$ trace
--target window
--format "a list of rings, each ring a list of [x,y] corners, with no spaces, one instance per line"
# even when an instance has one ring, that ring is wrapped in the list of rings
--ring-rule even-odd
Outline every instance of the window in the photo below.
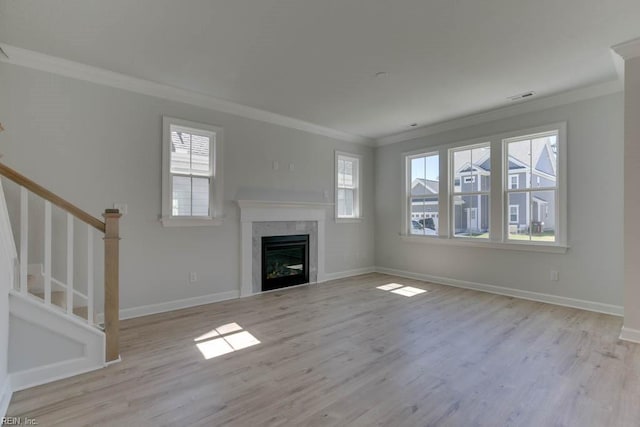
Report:
[[[164,116],[163,121],[163,192],[162,219],[163,225],[209,225],[219,223],[222,215],[222,188],[221,161],[222,129],[213,126],[189,122]]]
[[[360,156],[351,154],[336,152],[336,219],[356,219],[361,217],[360,165]]]
[[[439,154],[435,153],[421,153],[408,158],[407,162],[409,168],[410,188],[407,201],[408,209],[412,219],[409,224],[408,234],[438,236],[439,192]]]
[[[519,175],[515,174],[517,175],[510,175],[509,177],[510,181],[509,186],[510,189],[518,189],[519,185]]]
[[[509,208],[509,220],[510,224],[518,224],[519,222],[519,205],[510,205]]]
[[[508,201],[509,206],[517,206],[519,210],[523,212],[522,218],[518,219],[518,228],[510,227],[507,234],[507,239],[517,241],[556,242],[556,224],[557,214],[556,210],[558,194],[557,165],[558,130],[548,132],[511,138],[503,140],[505,152],[508,160],[506,164],[508,169],[505,173],[510,173],[516,168],[528,177],[520,189],[511,185],[507,188],[505,197]]]
[[[491,167],[490,143],[483,144],[453,149],[449,152],[452,160],[451,176],[453,191],[450,209],[453,214],[453,236],[458,237],[466,237],[484,239],[488,239],[489,235],[490,211],[490,189]]]
[[[436,147],[404,154],[404,164],[406,198],[402,209],[403,221],[402,238],[415,241],[487,247],[507,247],[511,249],[562,253],[567,249],[566,222],[566,122],[552,125]],[[438,182],[441,176],[446,176],[448,186]],[[440,239],[422,239],[423,235],[435,235]]]

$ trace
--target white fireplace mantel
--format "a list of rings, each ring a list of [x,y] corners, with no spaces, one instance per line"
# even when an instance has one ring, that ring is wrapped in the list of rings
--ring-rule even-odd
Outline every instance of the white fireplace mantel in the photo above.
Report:
[[[253,222],[302,221],[316,221],[318,226],[318,239],[317,282],[323,282],[325,278],[325,221],[327,208],[333,205],[327,203],[275,201],[237,200],[240,209],[241,231],[241,277],[240,296],[248,296],[253,294],[252,281],[253,258],[252,250]]]

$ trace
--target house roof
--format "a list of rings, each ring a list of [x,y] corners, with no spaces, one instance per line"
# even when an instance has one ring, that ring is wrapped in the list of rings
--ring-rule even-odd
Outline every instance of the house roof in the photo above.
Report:
[[[556,166],[554,162],[550,162],[542,156],[546,153],[551,158],[554,154],[551,145],[555,143],[556,136],[550,136],[548,137],[536,138],[532,140],[525,140],[508,144],[510,164],[510,170],[512,160],[520,164],[524,167],[529,164],[529,156],[531,152],[531,163],[536,170],[555,176]]]
[[[555,141],[556,136],[550,136],[528,140],[524,140],[509,144],[508,148],[509,170],[527,169],[530,162],[534,165],[534,172],[541,172],[555,177],[556,171],[556,164],[549,159],[554,157],[554,152],[552,146]],[[474,155],[481,154],[477,159],[473,159],[473,166],[472,168],[470,151],[466,151],[456,152],[455,160],[458,164],[462,163],[462,166],[458,168],[457,173],[466,173],[476,169],[487,171],[491,170],[490,154],[489,150],[481,151],[474,150]],[[544,156],[545,153],[549,155]],[[532,156],[530,160],[530,153]]]
[[[430,180],[422,178],[417,178],[412,181],[411,192],[411,196],[432,195],[437,195],[439,191],[439,181],[434,180]]]
[[[204,156],[209,156],[209,138],[205,136],[193,135],[186,132],[180,132],[172,131],[171,133],[172,151],[178,153],[187,153],[191,152],[193,155]]]

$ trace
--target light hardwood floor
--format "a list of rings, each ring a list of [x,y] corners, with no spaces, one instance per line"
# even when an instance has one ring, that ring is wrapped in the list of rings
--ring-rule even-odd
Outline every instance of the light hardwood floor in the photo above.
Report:
[[[349,426],[640,426],[640,345],[618,341],[621,318],[379,274],[370,274],[318,285],[302,287],[121,322],[122,362],[101,370],[14,394],[8,415],[36,418],[40,426],[112,425],[117,426]],[[259,340],[259,344],[206,360],[193,340],[219,326],[235,322]],[[392,282],[430,290],[410,298],[375,288]]]

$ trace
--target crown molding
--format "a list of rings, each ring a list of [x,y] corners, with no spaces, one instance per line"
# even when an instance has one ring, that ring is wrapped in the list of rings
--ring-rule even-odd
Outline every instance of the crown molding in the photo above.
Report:
[[[428,136],[448,131],[480,124],[555,107],[623,91],[623,84],[621,79],[611,81],[539,98],[534,99],[503,107],[430,125],[377,139],[377,146],[383,146]]]
[[[640,37],[632,40],[630,40],[613,46],[610,48],[625,60],[634,59],[632,58],[640,57]]]
[[[243,105],[211,96],[139,78],[76,62],[5,44],[0,42],[0,50],[6,55],[0,55],[0,62],[21,66],[93,83],[125,90],[136,93],[171,100],[281,126],[348,142],[369,145],[375,145],[375,141],[365,137],[344,132],[275,113]]]

